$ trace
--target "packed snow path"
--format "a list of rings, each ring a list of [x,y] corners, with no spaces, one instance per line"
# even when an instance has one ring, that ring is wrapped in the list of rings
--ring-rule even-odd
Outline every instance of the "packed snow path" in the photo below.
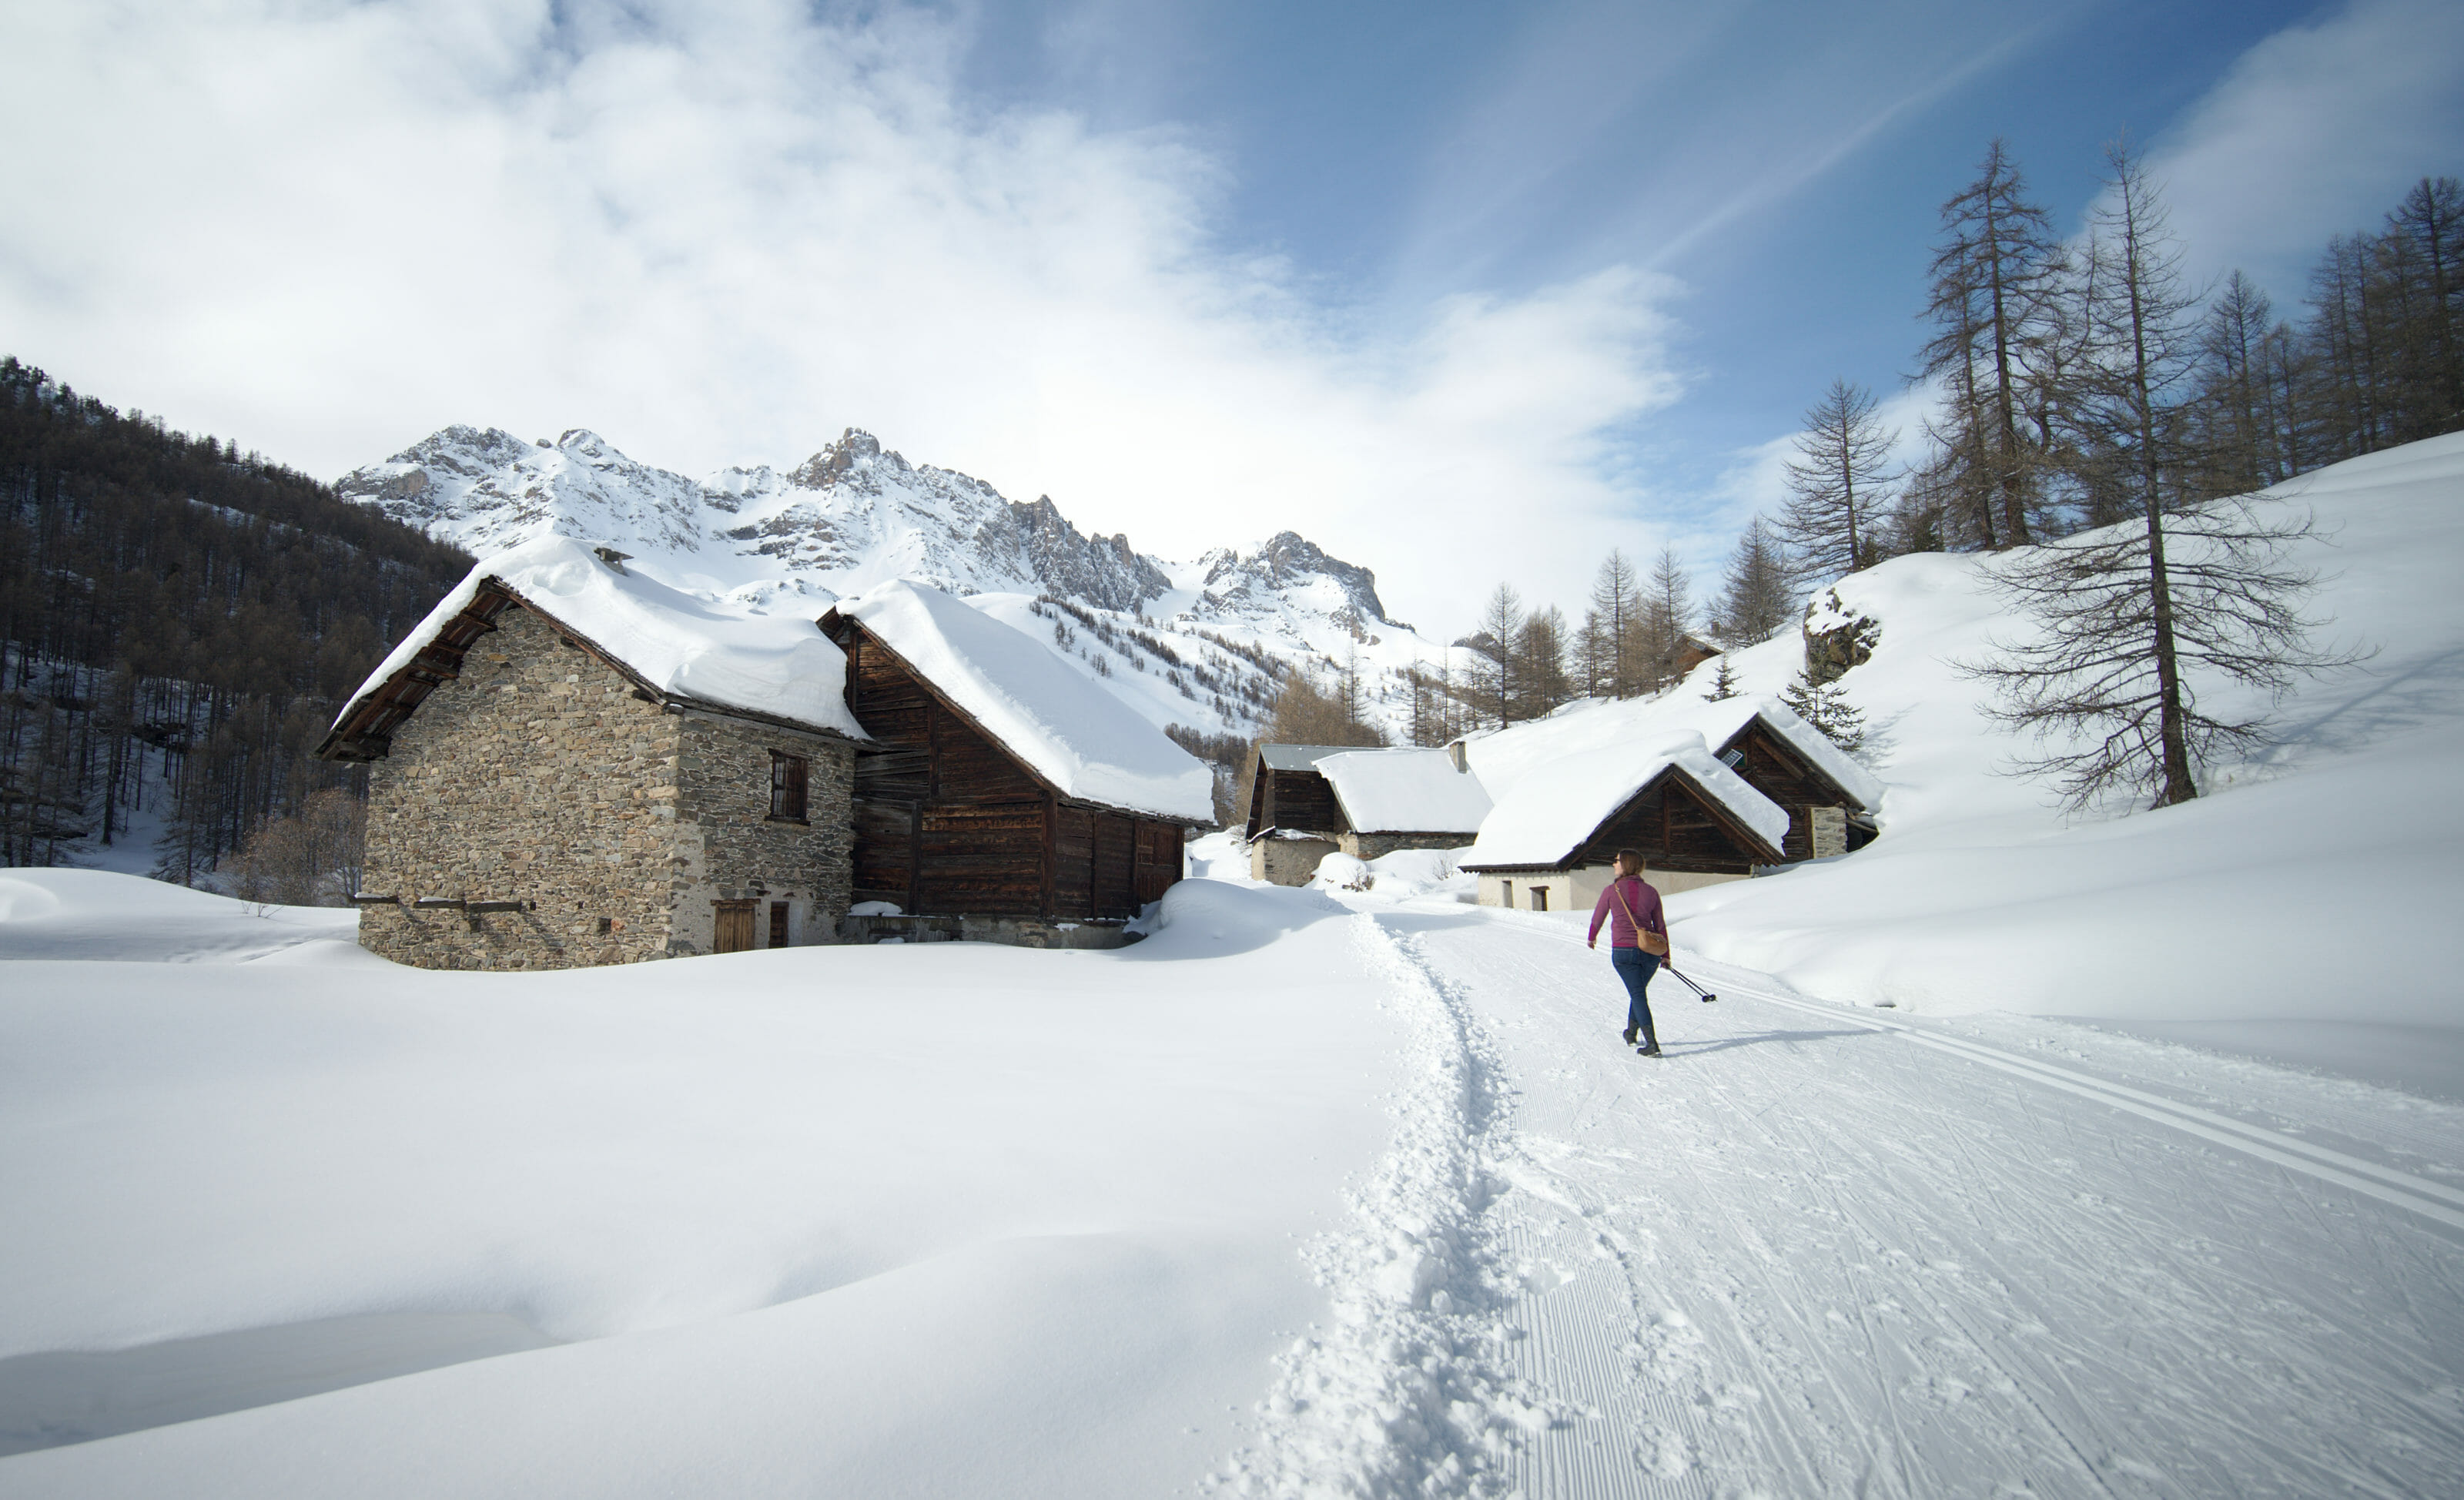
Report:
[[[2020,1017],[1929,1023],[1807,1003],[1762,975],[1688,963],[1722,998],[1706,1006],[1664,975],[1652,987],[1665,1058],[1645,1060],[1618,1043],[1624,1003],[1605,960],[1566,919],[1430,908],[1385,908],[1375,917],[1485,1038],[1511,1124],[1492,1133],[1480,1272],[1457,1276],[1448,1304],[1491,1329],[1485,1387],[1555,1418],[1516,1442],[1456,1455],[1482,1489],[1538,1497],[1645,1494],[2425,1495],[2453,1492],[2464,1454],[2464,1111],[2375,1089]]]

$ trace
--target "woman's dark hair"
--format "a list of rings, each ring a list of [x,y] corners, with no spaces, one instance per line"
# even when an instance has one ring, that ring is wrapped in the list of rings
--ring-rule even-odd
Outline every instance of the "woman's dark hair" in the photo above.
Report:
[[[1616,858],[1619,864],[1630,862],[1639,870],[1645,867],[1644,856],[1637,849],[1630,848],[1624,848],[1617,850]]]

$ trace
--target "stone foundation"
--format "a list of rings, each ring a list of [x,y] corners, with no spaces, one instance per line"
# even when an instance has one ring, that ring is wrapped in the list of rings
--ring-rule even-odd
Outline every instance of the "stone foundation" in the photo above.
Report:
[[[1250,843],[1251,878],[1284,886],[1297,887],[1309,884],[1323,858],[1339,848],[1334,841],[1321,838],[1291,838],[1270,835]]]
[[[1469,832],[1344,833],[1337,839],[1342,851],[1364,860],[1372,860],[1400,849],[1449,849],[1466,848],[1476,840],[1477,830]]]
[[[1574,911],[1588,915],[1615,874],[1613,864],[1564,871],[1538,870],[1502,872],[1484,871],[1479,874],[1478,905],[1524,910]],[[1664,896],[1750,877],[1743,874],[1671,871],[1646,870],[1643,878]],[[1546,892],[1545,906],[1535,905],[1534,892]]]

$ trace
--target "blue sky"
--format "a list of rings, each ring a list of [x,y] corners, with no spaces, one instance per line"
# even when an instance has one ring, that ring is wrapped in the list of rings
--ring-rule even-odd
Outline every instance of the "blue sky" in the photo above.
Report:
[[[133,0],[117,7],[18,8],[0,24],[0,84],[55,138],[0,159],[0,344],[113,397],[334,474],[458,420],[540,435],[587,425],[639,458],[693,474],[732,462],[792,463],[847,425],[1178,557],[1290,527],[1375,570],[1398,615],[1458,630],[1499,579],[1572,605],[1602,550],[1673,544],[1706,571],[1772,485],[1797,416],[1835,374],[1896,394],[1910,360],[1934,213],[2000,134],[2060,225],[2075,225],[2096,192],[2101,143],[2125,126],[2151,151],[2195,269],[2247,268],[2296,316],[2304,270],[2331,233],[2370,227],[2418,175],[2464,171],[2464,7],[2423,0],[2301,5],[1321,5],[1184,3],[811,7],[785,0]]]

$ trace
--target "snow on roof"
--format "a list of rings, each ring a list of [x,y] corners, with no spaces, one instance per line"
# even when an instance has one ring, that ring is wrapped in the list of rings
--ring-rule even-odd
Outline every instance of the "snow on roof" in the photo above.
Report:
[[[1502,800],[1529,772],[1572,754],[1655,738],[1671,731],[1694,731],[1714,750],[1726,744],[1759,716],[1771,731],[1871,813],[1880,808],[1884,794],[1881,782],[1773,695],[1749,694],[1711,702],[1681,690],[1659,697],[1578,704],[1553,715],[1465,740],[1466,757],[1492,795]]]
[[[1713,757],[1703,735],[1689,730],[1679,730],[1565,756],[1546,763],[1545,774],[1526,775],[1501,796],[1462,862],[1464,867],[1553,866],[1566,859],[1647,784],[1671,767],[1682,770],[1716,802],[1776,850],[1781,847],[1789,825],[1789,814]]]
[[[1125,703],[1059,658],[1042,642],[932,586],[900,581],[874,586],[835,606],[836,613],[859,622],[982,728],[1067,797],[1193,823],[1213,822],[1212,772]]]
[[[1459,832],[1478,829],[1491,809],[1491,800],[1475,773],[1457,770],[1449,754],[1441,749],[1395,748],[1340,750],[1318,759],[1316,768],[1330,783],[1353,829],[1361,832]]]
[[[807,618],[745,614],[665,585],[596,557],[587,543],[551,535],[483,559],[363,683],[336,721],[337,728],[446,628],[492,580],[666,695],[724,710],[737,710],[856,739],[869,739],[845,705],[845,654]]]

